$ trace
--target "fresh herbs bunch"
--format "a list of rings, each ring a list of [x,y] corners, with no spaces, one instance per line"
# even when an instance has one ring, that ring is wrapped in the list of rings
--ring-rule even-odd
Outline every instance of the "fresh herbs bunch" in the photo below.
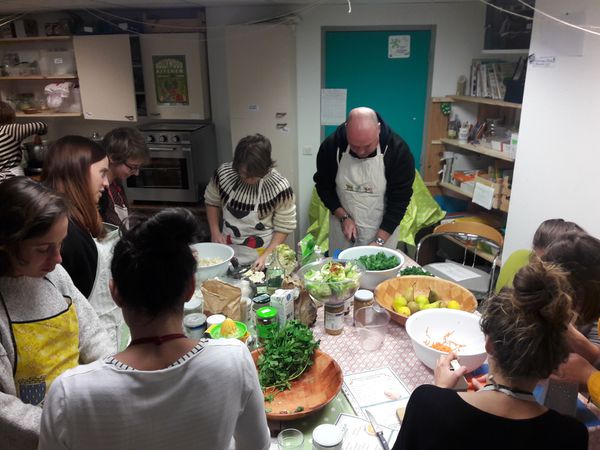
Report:
[[[402,269],[400,272],[400,276],[414,275],[425,276],[434,276],[434,275],[418,266],[413,266]]]
[[[378,252],[377,254],[365,255],[359,257],[358,261],[364,265],[367,270],[376,271],[383,270],[387,270],[397,266],[401,263],[396,256],[392,255],[388,256],[383,252]]]
[[[314,351],[319,345],[319,341],[315,341],[312,331],[305,325],[296,320],[290,320],[273,337],[266,341],[257,362],[260,383],[262,388],[276,388],[281,391],[291,388],[291,380],[299,377],[305,370],[313,364],[312,358]]]

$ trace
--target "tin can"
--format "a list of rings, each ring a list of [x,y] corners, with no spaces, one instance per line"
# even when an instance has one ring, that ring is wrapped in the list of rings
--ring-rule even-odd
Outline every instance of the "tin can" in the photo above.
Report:
[[[201,313],[192,313],[185,316],[183,322],[185,334],[192,339],[201,339],[203,336],[207,328],[207,318],[205,314]]]

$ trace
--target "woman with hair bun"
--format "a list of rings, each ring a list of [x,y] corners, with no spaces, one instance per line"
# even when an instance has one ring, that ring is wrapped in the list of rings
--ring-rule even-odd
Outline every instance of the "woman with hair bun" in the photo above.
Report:
[[[111,268],[113,278],[111,290],[116,303],[122,308],[124,317],[131,331],[132,342],[124,351],[76,370],[70,370],[57,380],[45,403],[39,449],[70,448],[101,449],[122,448],[165,449],[169,448],[222,450],[233,448],[248,450],[264,450],[269,448],[270,442],[262,395],[253,361],[247,347],[237,339],[209,340],[188,339],[182,332],[183,304],[192,296],[195,286],[196,261],[190,248],[197,232],[197,223],[192,213],[184,209],[166,209],[147,220],[136,224],[134,220],[115,247]]]
[[[531,263],[516,274],[513,289],[505,289],[486,301],[481,322],[481,328],[486,338],[490,383],[477,392],[456,392],[450,389],[465,372],[466,368],[455,371],[450,370],[450,362],[456,356],[452,353],[441,357],[435,371],[435,386],[427,385],[420,386],[412,393],[394,450],[451,449],[471,449],[480,448],[504,450],[509,449],[582,450],[588,448],[588,434],[586,426],[574,418],[562,415],[536,402],[532,392],[539,381],[548,377],[568,356],[567,330],[573,316],[567,276],[559,267],[541,261],[534,257]]]
[[[48,188],[26,177],[13,177],[0,184],[0,447],[4,449],[37,449],[43,400],[47,391],[58,375],[80,363],[89,363],[110,353],[108,339],[94,310],[74,285],[66,271],[61,266],[60,247],[67,233],[67,208],[64,198]]]

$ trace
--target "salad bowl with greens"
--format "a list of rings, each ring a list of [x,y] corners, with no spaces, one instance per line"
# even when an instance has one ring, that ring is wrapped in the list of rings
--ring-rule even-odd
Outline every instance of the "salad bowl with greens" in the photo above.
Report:
[[[361,280],[361,289],[374,290],[378,284],[386,280],[397,276],[398,273],[405,261],[403,254],[396,250],[390,248],[374,246],[358,246],[351,247],[342,251],[339,256],[341,259],[354,260],[358,260],[365,268],[365,274]]]
[[[299,271],[299,275],[303,282],[306,289],[313,300],[318,303],[327,304],[338,304],[342,303],[353,295],[360,286],[360,280],[364,273],[364,268],[361,263],[354,261],[342,260],[330,258],[326,258],[319,261],[308,264],[302,267]]]

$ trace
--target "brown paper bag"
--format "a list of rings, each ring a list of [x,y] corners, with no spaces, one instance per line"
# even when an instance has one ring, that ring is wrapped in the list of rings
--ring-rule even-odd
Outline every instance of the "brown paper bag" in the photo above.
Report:
[[[225,316],[237,321],[241,319],[240,307],[241,293],[240,288],[231,285],[218,280],[205,280],[200,288],[204,298],[204,309],[206,314],[224,314]]]

